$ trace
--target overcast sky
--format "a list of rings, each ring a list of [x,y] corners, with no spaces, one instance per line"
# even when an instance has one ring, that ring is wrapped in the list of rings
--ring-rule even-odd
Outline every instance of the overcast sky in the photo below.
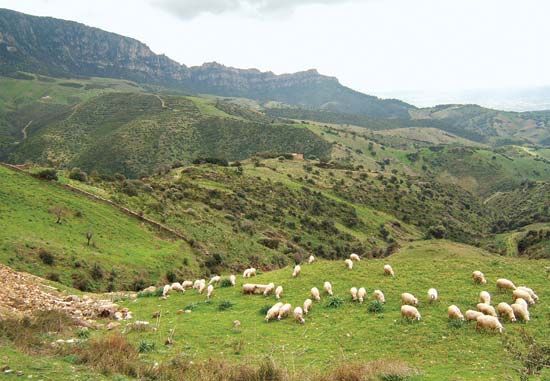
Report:
[[[343,84],[370,94],[407,94],[409,89],[435,93],[473,89],[527,87],[550,85],[550,52],[548,48],[550,3],[546,0],[195,0],[0,0],[0,6],[32,14],[73,20],[139,39],[153,49],[187,65],[198,65],[212,60],[231,66],[246,68],[252,67],[282,73],[317,68],[321,73],[338,77]]]

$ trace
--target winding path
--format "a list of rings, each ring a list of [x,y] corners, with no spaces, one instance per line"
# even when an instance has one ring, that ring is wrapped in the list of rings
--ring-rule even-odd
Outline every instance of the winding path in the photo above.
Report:
[[[26,140],[28,136],[27,133],[27,129],[33,122],[33,120],[32,120],[27,123],[27,124],[21,131],[23,135],[23,140]]]

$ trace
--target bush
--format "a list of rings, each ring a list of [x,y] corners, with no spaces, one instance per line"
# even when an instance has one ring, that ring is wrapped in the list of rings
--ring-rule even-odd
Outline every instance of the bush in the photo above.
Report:
[[[224,279],[222,279],[220,283],[220,287],[223,288],[232,287],[232,284],[230,280],[226,278]]]
[[[34,176],[40,179],[45,180],[52,181],[57,181],[58,179],[57,171],[55,169],[47,168],[49,169],[44,169],[37,172]]]
[[[335,296],[330,296],[328,299],[328,301],[325,306],[326,308],[330,308],[334,309],[339,308],[344,304],[344,300],[342,298]]]
[[[234,303],[228,300],[225,300],[221,302],[220,303],[218,306],[218,310],[220,311],[224,311],[230,309],[234,306]]]
[[[39,257],[43,264],[50,266],[54,265],[55,261],[55,256],[44,249],[40,249],[39,252]]]
[[[437,225],[435,226],[431,226],[428,230],[428,238],[432,238],[439,239],[445,238],[445,237],[447,233],[446,228],[442,225]]]
[[[69,174],[69,178],[78,181],[83,182],[87,182],[88,178],[87,173],[81,170],[79,170],[81,169],[76,167],[72,169]]]
[[[81,274],[73,274],[72,279],[73,277],[73,283],[72,281],[73,288],[75,288],[79,290],[84,292],[91,291],[91,285],[89,279],[85,276]]]
[[[138,352],[141,353],[145,353],[152,352],[155,348],[155,344],[156,343],[144,340],[143,340],[139,342],[138,348]]]
[[[456,319],[449,319],[448,324],[449,327],[451,328],[458,329],[463,327],[465,323],[464,320]]]
[[[382,303],[380,301],[376,300],[369,303],[367,310],[372,313],[382,313],[384,309],[384,307]]]
[[[265,306],[261,307],[259,311],[259,315],[264,316],[266,315],[268,311],[272,306],[270,305],[263,305]]]
[[[91,278],[97,281],[102,279],[103,277],[103,271],[100,265],[96,263],[96,264],[93,265],[90,271]]]

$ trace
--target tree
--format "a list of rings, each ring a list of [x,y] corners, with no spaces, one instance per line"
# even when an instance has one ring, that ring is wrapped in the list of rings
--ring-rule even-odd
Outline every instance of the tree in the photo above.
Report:
[[[90,244],[90,242],[93,237],[93,232],[92,230],[88,230],[86,234],[87,244],[88,247]]]
[[[67,213],[66,209],[62,206],[58,205],[51,207],[50,212],[53,213],[56,217],[56,224],[61,224],[62,219]]]

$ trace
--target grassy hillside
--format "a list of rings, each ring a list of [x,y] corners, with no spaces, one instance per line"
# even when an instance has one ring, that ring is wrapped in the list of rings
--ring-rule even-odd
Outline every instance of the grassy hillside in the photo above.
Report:
[[[0,261],[14,268],[59,281],[64,284],[88,290],[101,290],[127,288],[149,284],[163,278],[168,271],[184,274],[196,273],[197,267],[192,249],[186,244],[160,235],[138,221],[108,205],[96,202],[55,185],[0,167],[0,217],[2,228],[0,232]],[[89,231],[93,233],[91,244],[87,245],[86,235]],[[60,223],[56,223],[58,214],[62,216]]]

